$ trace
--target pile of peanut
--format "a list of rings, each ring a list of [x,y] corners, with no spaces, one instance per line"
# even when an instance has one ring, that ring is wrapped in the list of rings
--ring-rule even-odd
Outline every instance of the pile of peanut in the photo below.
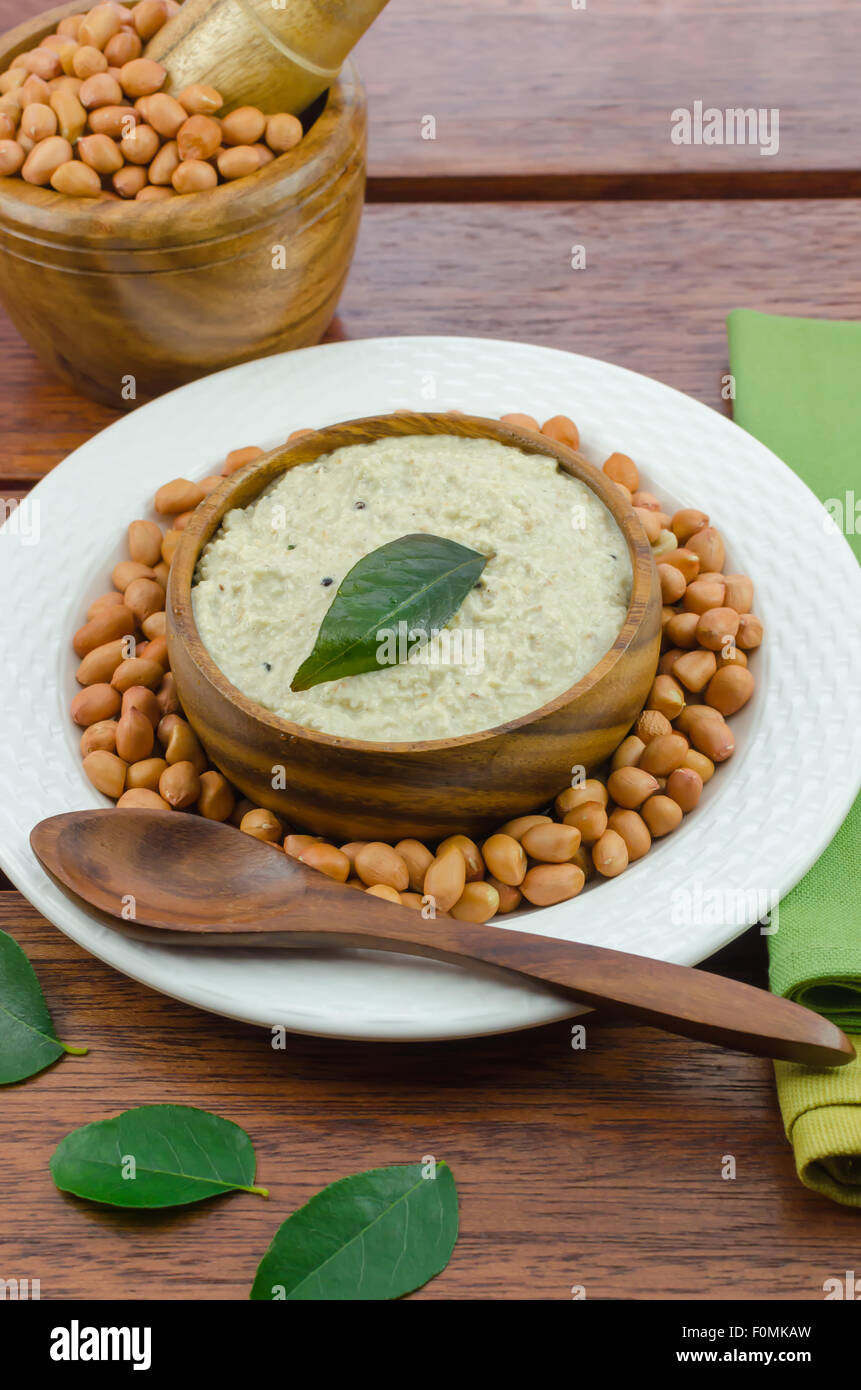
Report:
[[[51,187],[64,195],[157,201],[216,187],[220,180],[229,181],[249,175],[298,144],[304,132],[299,118],[286,112],[267,116],[255,107],[245,106],[218,117],[224,103],[217,89],[203,84],[191,85],[174,96],[161,90],[169,76],[165,68],[142,55],[144,45],[181,7],[175,0],[143,0],[131,7],[111,1],[64,20],[34,48],[18,55],[0,78],[0,176],[19,176],[31,185]]]
[[[552,807],[505,823],[480,845],[465,835],[454,835],[432,848],[419,841],[333,843],[286,828],[275,814],[242,798],[208,759],[179,705],[165,637],[165,593],[171,559],[192,511],[222,479],[264,452],[252,446],[229,454],[221,476],[169,482],[155,494],[155,511],[169,520],[168,530],[151,520],[134,520],[128,528],[128,558],[114,566],[111,590],[94,601],[74,639],[81,690],[72,702],[72,717],[82,728],[83,769],[95,787],[122,806],[188,811],[231,824],[342,883],[417,910],[479,923],[529,904],[543,907],[576,897],[590,877],[614,878],[648,852],[654,840],[672,833],[696,806],[705,784],[735,749],[727,719],[744,706],[755,688],[747,657],[762,641],[762,623],[751,611],[754,587],[746,575],[724,573],[724,544],[706,514],[691,508],[665,514],[657,497],[640,489],[637,467],[627,455],[612,453],[602,468],[636,510],[655,555],[664,600],[662,651],[658,672],[644,709],[603,775],[579,780],[559,793]],[[579,434],[572,420],[558,415],[541,426],[531,416],[502,416],[505,422],[578,448]],[[287,442],[311,432],[297,429]]]

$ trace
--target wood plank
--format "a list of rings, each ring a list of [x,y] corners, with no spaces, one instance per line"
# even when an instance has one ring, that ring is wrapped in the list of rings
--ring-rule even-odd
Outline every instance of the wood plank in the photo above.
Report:
[[[729,195],[857,193],[861,187],[856,171],[861,118],[857,104],[840,97],[855,90],[861,11],[851,0],[826,0],[812,7],[787,0],[723,0],[704,6],[692,0],[586,0],[582,10],[556,0],[465,0],[395,0],[360,44],[357,56],[371,96],[370,165],[372,197],[425,196],[477,198],[543,194],[550,197]],[[676,145],[670,140],[671,112],[700,100],[706,107],[779,110],[779,150],[768,157],[752,145]],[[426,116],[437,122],[434,140],[422,135]]]
[[[362,337],[393,334],[463,334],[531,341],[607,359],[657,378],[722,410],[721,378],[727,369],[725,315],[739,305],[782,313],[852,319],[861,316],[861,294],[856,273],[857,204],[848,200],[804,200],[784,202],[561,204],[402,205],[366,208],[355,263],[330,337]],[[0,315],[0,415],[4,422],[4,449],[0,465],[0,495],[30,483],[114,417],[112,412],[72,394],[40,367],[4,316]],[[571,245],[586,246],[586,269],[570,270]]]
[[[116,1297],[120,1272],[122,1298],[244,1298],[261,1255],[278,1224],[324,1183],[367,1166],[412,1161],[428,1152],[451,1163],[461,1195],[461,1235],[450,1267],[418,1297],[438,1299],[569,1299],[572,1284],[584,1284],[589,1298],[822,1298],[822,1279],[854,1266],[857,1246],[854,1214],[814,1196],[798,1184],[777,1111],[770,1065],[611,1019],[588,1022],[586,1050],[572,1051],[567,1024],[470,1043],[385,1046],[289,1036],[287,1051],[273,1051],[265,1031],[213,1017],[157,995],[92,959],[12,893],[0,896],[0,928],[15,935],[39,974],[61,1038],[92,1050],[5,1091],[1,1224],[6,1272],[41,1278],[42,1298]],[[209,1107],[246,1127],[259,1153],[258,1180],[272,1191],[268,1203],[240,1195],[172,1214],[137,1215],[94,1207],[56,1192],[48,1170],[49,1154],[69,1129],[137,1104],[166,1101]],[[762,942],[755,935],[727,955],[723,966],[761,981]],[[723,1155],[734,1154],[739,1174],[733,1182],[720,1178]]]

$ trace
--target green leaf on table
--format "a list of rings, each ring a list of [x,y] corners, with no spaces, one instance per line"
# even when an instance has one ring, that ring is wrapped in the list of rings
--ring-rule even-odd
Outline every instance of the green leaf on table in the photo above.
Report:
[[[450,621],[483,571],[488,557],[451,540],[418,532],[387,543],[360,559],[344,578],[322,622],[312,652],[299,667],[291,683],[291,691],[306,690],[318,684],[374,670],[384,670],[403,658],[379,660],[380,632],[403,633],[413,645],[410,633],[425,634],[425,641]]]
[[[35,972],[22,949],[10,935],[0,930],[0,1084],[10,1084],[39,1073],[66,1053],[85,1056],[87,1049],[64,1045],[58,1038]]]
[[[89,1200],[129,1208],[162,1208],[188,1204],[237,1189],[268,1197],[268,1191],[253,1185],[257,1160],[249,1136],[236,1124],[204,1110],[186,1106],[165,1104],[136,1107],[107,1120],[91,1123],[69,1133],[51,1156],[50,1168],[57,1187]]]
[[[438,1162],[432,1175],[422,1163],[364,1171],[327,1186],[283,1223],[259,1265],[250,1296],[254,1300],[385,1300],[399,1297],[419,1287],[443,1270],[449,1261],[458,1233],[458,1202],[453,1176],[447,1164]]]

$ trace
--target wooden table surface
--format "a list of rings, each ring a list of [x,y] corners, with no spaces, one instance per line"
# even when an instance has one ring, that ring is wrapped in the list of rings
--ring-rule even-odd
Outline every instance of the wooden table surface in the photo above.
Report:
[[[448,1299],[568,1298],[577,1284],[592,1298],[822,1298],[822,1279],[857,1266],[857,1218],[800,1186],[779,1121],[770,1065],[611,1019],[589,1021],[587,1050],[572,1052],[567,1025],[467,1043],[389,1047],[291,1037],[286,1052],[272,1052],[267,1034],[164,999],[85,955],[0,880],[0,927],[16,936],[37,968],[61,1036],[92,1049],[4,1092],[0,1153],[0,1276],[40,1277],[43,1298],[244,1298],[267,1240],[285,1215],[326,1182],[356,1170],[435,1154],[452,1164],[461,1197],[461,1236],[448,1270],[417,1297]],[[853,101],[861,26],[856,0],[800,5],[794,0],[589,0],[581,11],[559,0],[395,0],[359,48],[371,102],[370,191],[355,264],[330,337],[450,332],[533,341],[609,359],[667,382],[717,408],[726,361],[725,314],[735,306],[836,318],[860,316],[861,290],[857,269],[859,109]],[[46,1165],[67,1130],[135,1104],[160,1101],[206,1106],[243,1124],[253,1136],[270,1202],[240,1196],[169,1216],[136,1216],[90,1208],[55,1191]],[[18,496],[114,416],[50,378],[0,315],[0,496]],[[771,159],[745,148],[672,145],[669,113],[700,98],[706,105],[780,107],[781,150]],[[763,984],[765,946],[751,932],[710,966]],[[32,0],[0,0],[2,29],[43,8]],[[571,245],[587,247],[587,269],[570,270]],[[735,1181],[720,1177],[727,1153],[738,1161]],[[421,138],[427,116],[436,120],[436,140]]]

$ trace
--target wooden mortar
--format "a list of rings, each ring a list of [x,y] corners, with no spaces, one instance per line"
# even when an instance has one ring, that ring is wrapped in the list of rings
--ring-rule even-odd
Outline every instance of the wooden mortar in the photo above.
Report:
[[[0,177],[0,303],[41,360],[77,390],[115,408],[126,409],[208,373],[250,359],[317,342],[331,321],[349,269],[362,210],[365,178],[366,98],[359,76],[350,61],[330,89],[324,107],[298,146],[250,176],[198,193],[161,202],[142,203],[71,197],[9,177]],[[61,19],[82,9],[74,1],[18,26],[0,38],[0,71],[54,30]]]
[[[279,5],[270,0],[187,0],[180,13],[153,36],[145,55],[164,65],[170,74],[165,90],[177,91],[196,82],[214,86],[222,95],[227,109],[248,104],[267,112],[301,113],[337,78],[340,68],[354,45],[384,7],[388,0],[281,0]]]

